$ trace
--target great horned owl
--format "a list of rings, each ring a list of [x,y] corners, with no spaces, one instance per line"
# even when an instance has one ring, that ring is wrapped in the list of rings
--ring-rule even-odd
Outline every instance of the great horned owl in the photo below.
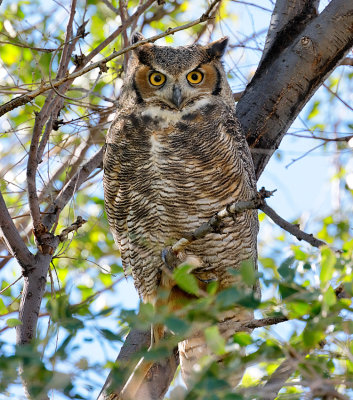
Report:
[[[135,49],[130,60],[119,102],[118,110],[107,134],[104,158],[104,179],[105,203],[109,224],[115,240],[121,251],[122,262],[125,269],[131,268],[135,286],[144,302],[156,303],[158,289],[163,288],[170,293],[168,301],[175,302],[187,296],[163,271],[162,250],[202,224],[229,203],[239,200],[249,200],[255,196],[256,184],[253,163],[247,143],[236,118],[234,100],[221,61],[228,39],[224,38],[204,46],[200,45],[169,47],[146,44]],[[192,272],[197,279],[201,288],[205,289],[207,282],[218,280],[219,290],[234,284],[241,285],[240,278],[228,272],[230,268],[238,269],[243,261],[251,259],[256,266],[258,222],[256,210],[248,210],[235,217],[226,219],[221,234],[212,234],[194,242],[186,249],[186,253],[200,259],[200,265]],[[181,367],[184,380],[188,381],[196,358],[208,351],[204,337],[194,337],[179,344]],[[251,318],[251,313],[238,309],[219,317],[220,321],[226,318],[241,320]],[[134,34],[133,43],[143,38],[142,34]]]

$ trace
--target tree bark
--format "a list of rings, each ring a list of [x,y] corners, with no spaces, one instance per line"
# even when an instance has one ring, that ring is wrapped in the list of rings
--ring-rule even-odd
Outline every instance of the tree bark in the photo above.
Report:
[[[281,38],[274,40],[272,47],[268,50],[267,55],[257,70],[254,76],[237,105],[237,115],[242,125],[252,152],[257,178],[260,176],[270,158],[279,145],[288,129],[301,110],[318,88],[346,55],[353,46],[353,2],[344,0],[333,0],[320,15],[309,21],[307,25],[299,34],[295,33],[289,42],[286,38],[287,46],[283,49],[281,45]]]

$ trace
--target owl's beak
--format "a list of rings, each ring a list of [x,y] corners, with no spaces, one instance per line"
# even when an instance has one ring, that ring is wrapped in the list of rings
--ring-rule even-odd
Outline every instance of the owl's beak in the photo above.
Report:
[[[173,104],[174,104],[179,108],[182,102],[182,96],[181,91],[179,87],[179,86],[174,85],[173,90],[172,96],[172,100]]]

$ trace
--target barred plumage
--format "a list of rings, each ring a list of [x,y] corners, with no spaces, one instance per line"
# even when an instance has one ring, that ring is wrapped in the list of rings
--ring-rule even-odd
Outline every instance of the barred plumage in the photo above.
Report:
[[[223,54],[227,40],[222,39],[207,46],[198,45],[175,48],[146,45],[137,49],[130,62],[116,116],[108,132],[104,157],[104,183],[106,211],[113,235],[120,248],[124,269],[131,267],[136,288],[145,302],[155,302],[158,288],[164,287],[171,292],[170,298],[184,295],[162,271],[163,262],[161,258],[162,249],[183,237],[183,233],[193,231],[229,202],[240,200],[248,200],[254,197],[256,188],[254,170],[250,153],[245,138],[235,117],[234,102],[220,59]],[[201,265],[192,272],[200,281],[217,280],[221,289],[235,283],[241,286],[240,278],[229,273],[228,268],[239,268],[241,262],[250,259],[256,263],[256,240],[258,229],[257,212],[250,209],[233,219],[227,218],[222,234],[212,234],[196,241],[187,248],[186,252],[199,258]],[[195,360],[194,355],[208,351],[201,337],[180,344],[182,372],[187,381]],[[150,83],[151,71],[160,73],[166,81],[156,88]],[[202,74],[202,83],[194,84],[187,81],[186,75],[194,70]],[[251,313],[235,310],[232,317],[239,319],[249,318]],[[196,74],[189,79],[200,79]]]

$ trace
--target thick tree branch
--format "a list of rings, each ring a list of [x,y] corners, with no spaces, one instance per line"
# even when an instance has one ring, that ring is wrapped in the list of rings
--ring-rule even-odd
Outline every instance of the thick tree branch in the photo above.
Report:
[[[292,356],[286,358],[279,366],[271,376],[269,380],[266,383],[261,390],[263,394],[263,400],[274,400],[278,395],[278,393],[292,374],[296,369],[298,365],[301,360],[296,358]]]
[[[261,64],[237,105],[237,115],[242,125],[252,152],[257,177],[260,176],[265,166],[295,118],[317,89],[347,54],[353,45],[353,3],[342,0],[332,0],[321,14],[308,23],[304,30],[298,34],[294,34],[291,40],[284,49],[278,43],[278,49],[272,51],[273,57],[267,62]]]
[[[270,26],[267,35],[265,45],[260,64],[267,58],[271,58],[271,49],[278,51],[278,47],[285,48],[291,41],[294,34],[297,34],[304,29],[307,23],[317,15],[317,8],[320,0],[277,0],[271,18]]]
[[[137,399],[142,399],[146,400],[163,398],[174,376],[176,368],[179,362],[177,351],[175,349],[173,356],[175,361],[171,363],[170,359],[155,363],[146,383],[142,385],[136,396]],[[138,360],[135,360],[135,364],[132,364],[135,354],[150,345],[150,341],[151,335],[150,331],[145,331],[131,330],[127,337],[116,361],[116,364],[120,366],[127,366],[134,368]],[[122,390],[124,383],[121,382],[121,375],[113,369],[110,373],[98,397],[98,400],[113,400],[118,399],[118,395]]]

